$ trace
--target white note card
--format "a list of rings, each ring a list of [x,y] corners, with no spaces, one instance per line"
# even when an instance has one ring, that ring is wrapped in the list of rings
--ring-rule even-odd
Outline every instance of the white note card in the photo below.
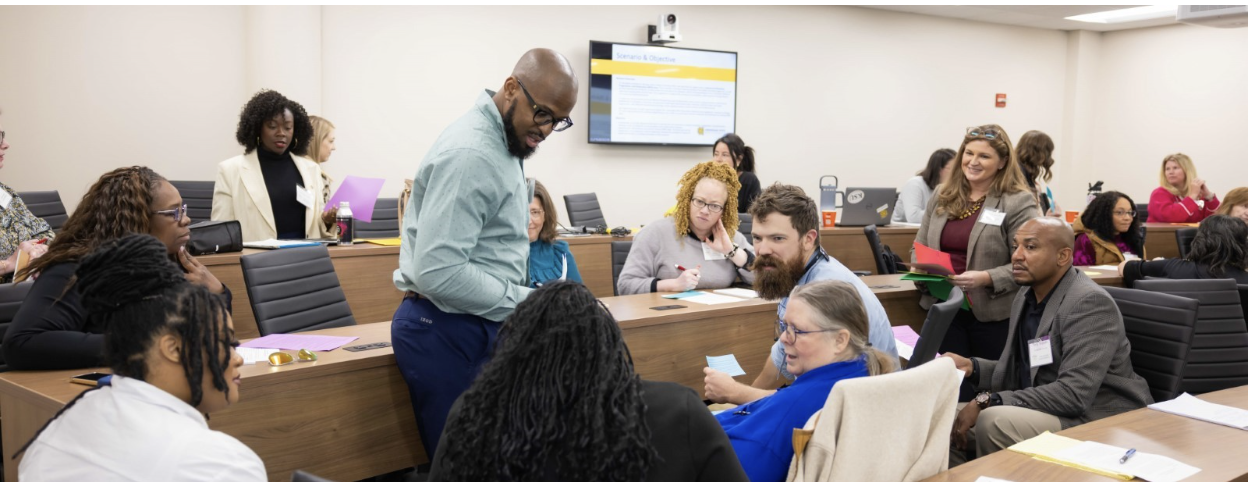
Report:
[[[242,347],[238,347],[234,349],[244,358],[244,364],[267,363],[270,354],[280,351],[276,349],[262,349]]]
[[[706,356],[708,367],[725,373],[733,377],[747,374],[740,365],[733,354],[719,356]]]

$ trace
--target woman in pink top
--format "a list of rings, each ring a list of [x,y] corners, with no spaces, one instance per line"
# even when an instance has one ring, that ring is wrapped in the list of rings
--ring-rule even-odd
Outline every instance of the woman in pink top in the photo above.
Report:
[[[1206,186],[1205,181],[1197,177],[1196,170],[1189,156],[1178,152],[1164,158],[1160,176],[1161,186],[1154,190],[1150,198],[1147,222],[1176,223],[1197,223],[1215,212],[1219,205],[1216,195]],[[1197,203],[1203,200],[1203,206]]]

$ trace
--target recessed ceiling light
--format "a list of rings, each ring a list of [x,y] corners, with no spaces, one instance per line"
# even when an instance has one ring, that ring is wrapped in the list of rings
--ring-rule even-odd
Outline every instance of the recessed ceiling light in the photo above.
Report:
[[[1155,5],[1149,6],[1137,7],[1099,12],[1068,17],[1065,19],[1070,20],[1093,23],[1119,23],[1175,17],[1177,13],[1177,7],[1173,5]]]

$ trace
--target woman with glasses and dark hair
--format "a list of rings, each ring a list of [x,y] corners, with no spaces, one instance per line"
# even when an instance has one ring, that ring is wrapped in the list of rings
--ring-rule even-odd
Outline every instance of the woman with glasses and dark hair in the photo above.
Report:
[[[32,259],[42,256],[47,250],[46,242],[56,236],[46,221],[32,214],[16,191],[6,184],[0,181],[0,237],[0,283],[10,283],[17,268],[19,253],[23,252]],[[0,169],[4,166],[5,157],[10,146],[2,126],[0,126]]]
[[[1240,219],[1214,214],[1201,222],[1186,258],[1163,259],[1151,261],[1127,260],[1119,264],[1118,270],[1125,286],[1132,287],[1135,281],[1148,277],[1176,279],[1215,279],[1224,278],[1235,279],[1240,286],[1248,283],[1248,225]]]
[[[717,140],[713,147],[713,161],[726,164],[733,168],[738,174],[738,179],[741,186],[737,195],[739,212],[747,212],[755,199],[761,194],[762,188],[759,180],[755,173],[755,156],[754,149],[746,145],[740,137],[733,133],[729,133]]]
[[[528,237],[530,242],[529,267],[529,277],[530,287],[536,288],[546,283],[557,280],[568,280],[580,283],[582,280],[574,258],[566,241],[557,239],[557,214],[553,201],[543,184],[533,179],[534,187],[534,195],[529,207]]]
[[[15,316],[3,341],[3,354],[10,368],[17,370],[70,369],[102,366],[104,359],[104,335],[110,327],[100,323],[101,318],[92,318],[81,302],[75,272],[81,260],[103,244],[130,234],[149,234],[165,245],[167,255],[181,266],[187,280],[223,297],[228,307],[233,298],[230,292],[208,269],[186,252],[184,246],[189,239],[191,220],[178,190],[164,178],[147,167],[118,168],[105,174],[89,188],[61,232],[51,243],[47,254],[35,260],[16,274],[20,280],[37,273],[37,278]]]
[[[303,106],[275,91],[263,90],[253,96],[242,109],[235,136],[245,153],[218,164],[212,207],[211,220],[239,220],[244,241],[259,241],[269,239],[319,239],[329,237],[334,227],[337,208],[325,209],[327,187],[325,183],[327,179],[318,163],[306,157],[314,141],[312,123]]]
[[[957,153],[951,149],[943,148],[937,150],[932,153],[925,168],[904,184],[899,194],[892,219],[893,222],[921,223],[929,201],[935,190],[939,185],[945,183],[956,164],[952,162]]]
[[[939,349],[964,356],[997,359],[1003,350],[1008,331],[1011,305],[1018,287],[1012,276],[1011,247],[1015,231],[1027,221],[1040,215],[1036,200],[1028,186],[1007,133],[998,124],[968,128],[955,159],[959,164],[932,198],[916,238],[917,242],[950,255],[954,276],[948,281],[961,289],[969,299],[970,310],[959,310]],[[963,383],[959,401],[968,401],[975,395],[969,383]],[[925,309],[938,300],[926,293],[920,300]]]
[[[95,252],[85,257],[76,268],[80,301],[93,325],[118,327],[107,332],[105,360],[113,375],[68,402],[17,454],[25,454],[17,470],[22,480],[60,481],[76,480],[267,481],[264,464],[250,448],[228,435],[209,429],[205,416],[239,402],[241,356],[234,349],[237,343],[225,300],[188,281],[177,265],[167,258],[167,246],[148,235],[130,235],[104,244]]]
[[[677,205],[668,216],[647,225],[634,236],[632,247],[617,283],[617,294],[622,295],[658,292],[681,292],[696,289],[727,288],[738,282],[753,284],[754,276],[751,267],[754,256],[753,249],[742,234],[736,231],[738,224],[737,196],[740,186],[735,170],[723,163],[708,161],[695,166],[681,177],[676,197]]]
[[[792,443],[793,429],[801,429],[813,414],[823,407],[834,385],[841,380],[889,373],[893,370],[892,357],[872,347],[868,342],[869,324],[865,307],[856,289],[850,283],[828,280],[799,285],[790,294],[784,318],[777,321],[777,336],[784,348],[787,371],[797,377],[792,385],[764,398],[720,412],[716,417],[724,428],[743,467],[752,482],[784,481],[794,452]]]
[[[1143,239],[1140,232],[1140,221],[1137,217],[1132,199],[1122,193],[1115,191],[1107,191],[1099,195],[1090,203],[1073,225],[1073,229],[1076,234],[1073,255],[1073,265],[1078,266],[1107,265],[1115,265],[1129,259],[1145,258]]]
[[[727,438],[701,400],[691,389],[674,383],[642,380],[636,373],[622,334],[610,312],[582,284],[556,281],[539,288],[516,307],[499,332],[497,350],[474,383],[454,404],[432,460],[429,481],[527,481],[550,480],[581,481],[747,481]]]

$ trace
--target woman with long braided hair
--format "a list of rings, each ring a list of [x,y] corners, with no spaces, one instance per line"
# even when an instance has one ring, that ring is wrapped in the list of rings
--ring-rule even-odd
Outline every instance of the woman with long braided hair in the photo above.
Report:
[[[184,246],[189,239],[191,221],[179,192],[163,177],[146,167],[135,166],[116,169],[103,175],[86,193],[58,236],[50,242],[48,252],[17,273],[18,280],[38,273],[36,281],[16,314],[3,342],[3,351],[8,365],[15,370],[69,369],[101,366],[103,362],[105,325],[89,321],[88,312],[80,302],[74,274],[80,260],[101,245],[129,234],[148,234],[163,242],[168,257],[180,264],[186,279],[224,297],[228,308],[232,300],[231,293],[205,267],[186,252]]]
[[[241,379],[238,369],[244,362],[232,347],[237,345],[224,299],[189,281],[168,256],[166,246],[150,235],[131,235],[109,242],[82,260],[75,270],[82,304],[93,324],[114,326],[106,335],[106,360],[114,375],[105,384],[82,393],[54,416],[18,454],[26,453],[18,468],[21,480],[59,481],[64,480],[261,481],[268,479],[262,462],[252,450],[231,436],[209,429],[204,416],[238,402]]]
[[[673,383],[644,381],[634,372],[631,357],[613,316],[582,284],[558,280],[541,287],[519,304],[500,330],[496,353],[471,388],[454,403],[433,461],[429,481],[747,481],[725,434],[693,390]]]

